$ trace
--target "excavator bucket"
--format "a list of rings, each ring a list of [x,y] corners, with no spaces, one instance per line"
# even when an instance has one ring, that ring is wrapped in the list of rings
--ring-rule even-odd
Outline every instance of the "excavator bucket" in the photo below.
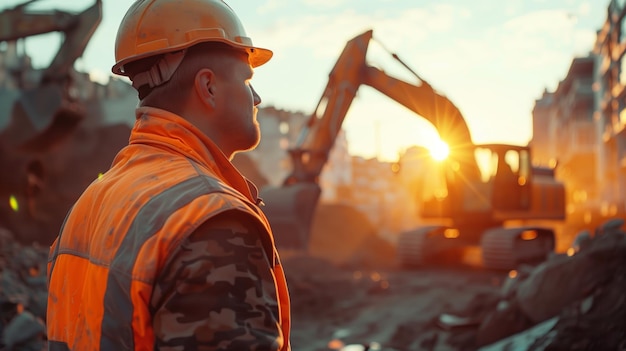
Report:
[[[277,247],[300,250],[306,250],[309,240],[311,229],[312,220],[321,191],[319,185],[314,183],[298,183],[279,187],[266,187],[260,190],[260,195],[265,205],[263,209],[271,225],[275,238]]]
[[[42,152],[54,146],[71,134],[84,118],[84,114],[78,106],[78,105],[64,100],[62,96],[62,89],[59,85],[53,84],[49,84],[27,91],[23,92],[16,104],[17,108],[15,114],[22,114],[22,116],[13,116],[17,119],[23,119],[27,120],[31,127],[32,135],[28,136],[25,140],[21,142],[19,148],[24,151],[35,152]]]

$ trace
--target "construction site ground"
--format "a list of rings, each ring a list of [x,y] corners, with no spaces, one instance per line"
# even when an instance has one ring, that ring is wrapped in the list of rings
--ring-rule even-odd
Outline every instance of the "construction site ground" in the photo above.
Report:
[[[591,239],[585,250],[573,256],[557,255],[540,265],[524,267],[512,280],[509,272],[488,270],[474,265],[442,264],[413,268],[400,268],[394,260],[394,246],[370,233],[371,228],[359,213],[347,207],[321,206],[315,219],[312,245],[308,253],[282,250],[282,261],[288,280],[292,302],[292,343],[294,351],[365,350],[626,350],[626,237],[623,232]],[[45,346],[45,265],[47,254],[47,246],[18,244],[7,230],[0,230],[0,298],[2,305],[0,316],[1,350],[42,350]],[[326,211],[340,215],[329,218]]]
[[[361,268],[357,266],[341,267],[311,256],[288,258],[285,263],[293,304],[293,334],[292,341],[294,349],[307,351],[337,349],[342,345],[376,343],[383,349],[408,350],[470,350],[477,346],[474,341],[478,325],[451,330],[446,330],[438,325],[438,319],[444,312],[456,315],[473,314],[490,311],[495,305],[499,287],[506,275],[501,273],[482,271],[470,268],[458,269],[447,267],[437,267],[410,270]]]
[[[355,345],[369,345],[371,350],[605,350],[626,350],[626,238],[622,232],[612,237],[594,238],[595,245],[588,243],[586,249],[587,257],[580,252],[573,257],[557,253],[546,262],[520,267],[519,271],[499,271],[486,269],[480,266],[479,252],[472,251],[467,260],[455,263],[438,262],[420,267],[403,268],[396,262],[394,245],[371,234],[373,229],[362,215],[348,207],[337,205],[321,205],[314,220],[311,248],[308,253],[283,252],[283,261],[291,292],[293,308],[293,330],[292,341],[294,350],[314,351],[321,350],[362,350]],[[569,294],[567,289],[580,292]]]

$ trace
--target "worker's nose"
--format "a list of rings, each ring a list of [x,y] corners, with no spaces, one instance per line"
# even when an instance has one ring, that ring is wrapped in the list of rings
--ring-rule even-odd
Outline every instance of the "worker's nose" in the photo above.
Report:
[[[250,87],[253,96],[254,106],[256,106],[260,104],[262,100],[261,99],[261,98],[255,90],[251,84]]]

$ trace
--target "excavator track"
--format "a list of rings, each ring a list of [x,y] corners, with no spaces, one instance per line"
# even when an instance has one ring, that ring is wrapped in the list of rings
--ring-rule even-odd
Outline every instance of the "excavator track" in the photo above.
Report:
[[[441,261],[447,261],[454,260],[457,255],[453,254],[455,249],[462,246],[462,243],[455,237],[446,234],[450,230],[458,232],[447,226],[434,225],[421,227],[403,233],[398,237],[397,248],[397,259],[401,266],[406,267],[413,267]]]
[[[510,270],[515,269],[521,264],[532,264],[545,260],[550,253],[554,251],[555,243],[555,238],[554,233],[551,229],[534,227],[518,227],[516,228],[495,228],[487,230],[481,237],[482,260],[484,268],[503,270]]]

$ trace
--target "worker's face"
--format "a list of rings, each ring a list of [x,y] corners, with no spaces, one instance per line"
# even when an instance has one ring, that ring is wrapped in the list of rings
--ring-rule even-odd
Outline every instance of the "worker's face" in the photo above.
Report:
[[[256,119],[257,106],[261,101],[260,97],[253,88],[251,84],[251,80],[253,75],[253,70],[248,61],[247,54],[233,55],[228,58],[232,64],[231,68],[227,74],[218,74],[220,92],[217,106],[219,119],[215,122],[219,124],[219,128],[226,132],[222,136],[221,145],[226,154],[240,151],[249,150],[257,145],[260,139],[260,131],[258,123]]]

